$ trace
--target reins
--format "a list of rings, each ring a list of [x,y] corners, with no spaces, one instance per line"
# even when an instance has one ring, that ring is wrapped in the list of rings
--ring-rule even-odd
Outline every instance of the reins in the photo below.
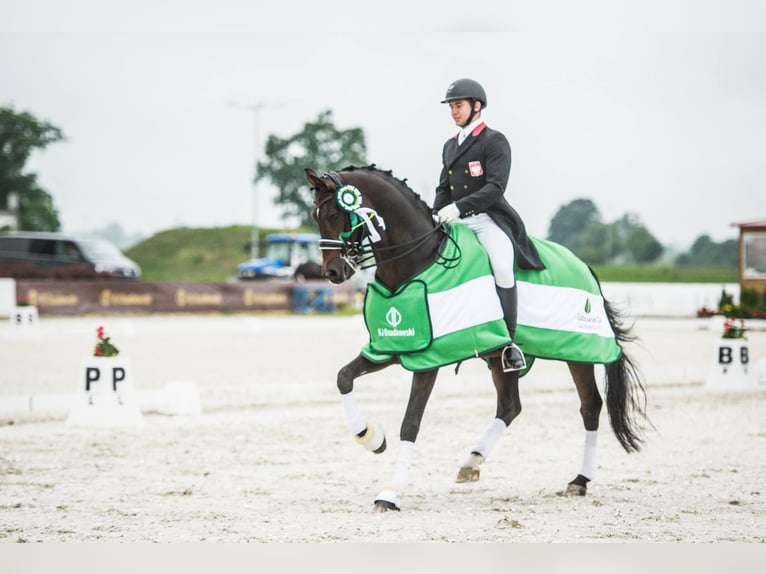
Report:
[[[412,245],[409,249],[390,258],[377,262],[378,266],[395,262],[413,253],[419,248],[427,242],[431,235],[437,232],[441,232],[449,239],[454,242],[450,234],[445,233],[441,225],[429,230],[425,233],[407,242],[374,248],[362,248],[362,254],[369,254],[366,260],[368,260],[370,254],[374,259],[375,253],[385,252],[408,247]],[[439,253],[440,258],[451,263],[459,259],[459,255],[455,258],[448,260],[444,259]],[[374,266],[373,265],[359,267],[363,269]]]

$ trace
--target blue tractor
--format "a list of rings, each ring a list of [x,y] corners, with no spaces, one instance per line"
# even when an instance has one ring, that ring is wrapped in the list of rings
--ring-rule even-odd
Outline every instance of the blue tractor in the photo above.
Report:
[[[318,247],[319,235],[311,233],[275,233],[267,236],[266,252],[265,257],[251,259],[240,264],[238,268],[240,279],[248,280],[272,278],[297,279],[317,279],[321,278],[320,252]]]

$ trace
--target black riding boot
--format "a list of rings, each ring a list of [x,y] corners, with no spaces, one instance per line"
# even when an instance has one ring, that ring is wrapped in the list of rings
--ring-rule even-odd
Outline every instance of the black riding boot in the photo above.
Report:
[[[503,288],[496,286],[507,327],[511,338],[511,344],[504,348],[502,354],[502,365],[505,372],[517,371],[526,368],[526,361],[521,349],[514,343],[518,312],[517,307],[517,290],[516,286],[509,288]]]

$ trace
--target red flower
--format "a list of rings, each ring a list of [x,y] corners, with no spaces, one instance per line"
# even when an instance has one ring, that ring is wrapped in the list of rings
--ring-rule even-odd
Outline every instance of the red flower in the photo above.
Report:
[[[98,340],[94,350],[94,356],[103,357],[115,357],[119,354],[119,350],[111,343],[110,338],[106,334],[103,326],[99,326],[97,329]]]
[[[709,317],[718,314],[718,311],[715,309],[709,309],[703,306],[699,309],[698,309],[696,313],[698,317]]]
[[[744,319],[735,320],[735,318],[730,317],[725,320],[723,327],[723,332],[722,337],[728,339],[742,339],[746,338],[747,327]]]

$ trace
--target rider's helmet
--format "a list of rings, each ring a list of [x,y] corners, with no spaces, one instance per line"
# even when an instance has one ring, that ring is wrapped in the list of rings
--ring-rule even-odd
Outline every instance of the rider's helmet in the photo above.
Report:
[[[446,103],[450,101],[461,99],[480,101],[483,109],[487,107],[487,99],[486,94],[482,86],[476,81],[471,79],[463,78],[455,81],[449,85],[444,99],[440,103]]]

